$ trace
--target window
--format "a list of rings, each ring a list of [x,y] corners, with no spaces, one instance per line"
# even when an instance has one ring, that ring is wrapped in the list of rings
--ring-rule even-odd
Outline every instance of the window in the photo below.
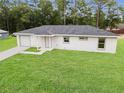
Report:
[[[79,37],[79,40],[88,40],[88,37]]]
[[[105,38],[99,38],[99,41],[98,48],[103,49],[105,48]]]
[[[64,37],[64,43],[69,43],[69,37]]]

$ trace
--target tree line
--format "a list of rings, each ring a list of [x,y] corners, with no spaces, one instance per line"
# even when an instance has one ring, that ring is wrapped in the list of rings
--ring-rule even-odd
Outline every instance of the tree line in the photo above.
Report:
[[[22,0],[0,0],[0,28],[6,30],[11,34],[14,32],[16,32],[22,30],[36,27],[44,25],[90,25],[95,26],[99,28],[105,29],[108,27],[111,29],[116,27],[118,25],[116,24],[123,23],[124,21],[124,17],[123,12],[124,14],[124,8],[120,6],[119,6],[117,2],[113,0],[29,0],[31,1],[26,0],[22,2]]]

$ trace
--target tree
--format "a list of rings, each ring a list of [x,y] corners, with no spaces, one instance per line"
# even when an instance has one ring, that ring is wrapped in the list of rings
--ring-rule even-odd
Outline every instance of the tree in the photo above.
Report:
[[[10,4],[9,6],[9,0],[1,0],[0,3],[0,11],[1,15],[0,18],[0,22],[4,22],[2,23],[0,23],[2,27],[0,28],[2,28],[9,31],[10,30],[9,27],[9,13],[10,7],[9,9]]]
[[[107,7],[108,8],[107,12],[108,10],[107,17],[105,20],[105,22],[106,28],[108,26],[110,29],[111,30],[116,27],[118,27],[115,25],[120,23],[120,16],[118,14],[118,10],[117,3],[113,1],[114,2],[109,3]]]
[[[114,1],[108,2],[108,0],[91,0],[93,3],[89,2],[90,0],[73,0],[75,2],[70,2],[71,0],[55,0],[55,2],[51,2],[51,0],[22,0],[11,0],[11,3],[10,0],[0,0],[0,28],[3,29],[7,30],[11,33],[16,32],[22,30],[31,28],[36,27],[43,25],[57,25],[61,24],[68,25],[72,24],[75,25],[77,24],[82,25],[91,25],[96,26],[100,28],[104,28],[104,29],[109,26],[111,29],[117,26],[116,25],[116,24],[124,22],[124,8],[117,5],[118,4]]]
[[[93,5],[92,5],[96,12],[96,27],[99,28],[100,26],[100,19],[102,15],[101,12],[103,13],[103,11],[106,7],[108,3],[112,3],[107,0],[93,0],[92,4],[93,2]]]
[[[78,24],[85,25],[92,25],[92,19],[93,21],[92,17],[92,14],[91,7],[87,4],[85,0],[78,0],[77,3],[77,12]]]
[[[11,14],[11,19],[13,19],[12,22],[14,24],[12,24],[15,28],[15,30],[14,28],[12,32],[23,30],[29,28],[30,28],[30,20],[31,22],[30,18],[31,12],[30,6],[29,8],[26,4],[21,3],[23,4],[20,4],[17,6],[12,7]]]
[[[57,5],[58,10],[60,14],[61,20],[63,20],[63,23],[65,26],[66,22],[66,15],[67,3],[69,3],[65,0],[55,0]]]
[[[53,13],[53,8],[52,3],[48,0],[40,0],[40,4],[39,2],[38,8],[41,10],[42,16],[42,23],[45,25],[51,24],[51,20]]]

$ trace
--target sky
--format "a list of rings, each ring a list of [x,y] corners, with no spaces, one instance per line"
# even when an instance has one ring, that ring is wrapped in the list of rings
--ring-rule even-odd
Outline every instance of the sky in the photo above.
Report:
[[[117,0],[119,3],[119,5],[123,5],[124,7],[124,0]]]
[[[124,0],[115,0],[120,4],[118,5],[124,6]],[[76,1],[74,0],[69,0],[72,1]],[[29,0],[27,1],[31,1],[33,0]],[[26,0],[21,0],[24,1]],[[53,1],[55,0],[50,0]],[[12,0],[10,0],[10,1],[11,1]]]

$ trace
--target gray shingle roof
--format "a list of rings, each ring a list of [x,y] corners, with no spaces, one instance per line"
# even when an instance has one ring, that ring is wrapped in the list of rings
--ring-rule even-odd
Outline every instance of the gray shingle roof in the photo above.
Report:
[[[95,35],[108,36],[117,36],[117,35],[111,32],[106,31],[99,29],[98,29],[95,27],[87,25],[46,25],[44,26],[38,27],[30,29],[29,29],[22,31],[21,31],[15,34],[22,33],[27,33],[28,35],[28,33],[32,34],[41,35],[52,35],[59,34],[74,35],[93,35],[97,36]]]
[[[8,32],[0,29],[0,33],[8,33]]]

